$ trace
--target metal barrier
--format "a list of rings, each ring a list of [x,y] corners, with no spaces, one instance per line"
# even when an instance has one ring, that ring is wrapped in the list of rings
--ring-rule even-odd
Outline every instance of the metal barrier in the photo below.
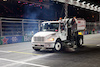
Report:
[[[26,19],[11,18],[0,18],[0,44],[7,44],[14,43],[23,42],[30,41],[33,34],[34,34],[39,31],[39,30],[40,26],[39,28],[41,22],[45,21],[44,20],[40,20]]]
[[[23,35],[23,36],[26,35],[32,35],[32,32],[35,33],[39,31],[39,27],[38,27],[40,22],[43,22],[43,20],[38,20],[28,19],[24,19],[10,18],[0,18],[0,35],[3,36],[10,36]]]

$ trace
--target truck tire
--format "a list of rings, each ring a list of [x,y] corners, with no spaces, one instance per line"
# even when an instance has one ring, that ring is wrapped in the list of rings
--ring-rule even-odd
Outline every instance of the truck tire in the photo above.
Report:
[[[83,42],[81,37],[80,39],[79,37],[79,40],[77,42],[77,47],[82,47]]]
[[[79,42],[81,46],[83,44],[82,41],[83,43],[82,38],[80,38]]]
[[[33,49],[36,51],[40,51],[40,49]]]
[[[36,51],[40,51],[40,49],[35,49],[34,47],[32,48]]]
[[[59,41],[58,40],[55,44],[54,49],[55,52],[58,52],[62,50],[62,43]]]

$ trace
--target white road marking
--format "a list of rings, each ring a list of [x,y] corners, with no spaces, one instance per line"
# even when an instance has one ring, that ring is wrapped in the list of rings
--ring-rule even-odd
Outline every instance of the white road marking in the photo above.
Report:
[[[37,64],[28,63],[21,61],[9,60],[11,59],[0,58],[0,60],[2,60],[12,62],[20,64],[25,64],[34,66],[41,67],[48,67],[50,66],[46,66]],[[6,67],[8,66],[4,66],[2,67]]]
[[[0,58],[0,60],[10,61],[11,62],[15,62],[11,64],[8,64],[2,67],[8,67],[13,66],[20,63],[20,64],[24,64],[36,66],[41,67],[48,67],[50,66],[46,66],[37,64],[27,63],[29,61],[38,59],[50,56],[54,54],[55,53],[49,53],[51,54],[41,55],[34,57],[29,58],[25,60],[20,61],[16,61],[8,59]]]
[[[17,52],[29,50],[33,50],[30,48],[24,48],[26,49],[22,49],[16,50]]]
[[[12,52],[4,51],[0,50],[0,52],[5,53],[10,53]]]
[[[49,54],[48,54],[40,56],[33,57],[29,58],[26,60],[24,60],[25,62],[33,60],[42,58],[50,56],[54,54],[55,53],[51,53]]]

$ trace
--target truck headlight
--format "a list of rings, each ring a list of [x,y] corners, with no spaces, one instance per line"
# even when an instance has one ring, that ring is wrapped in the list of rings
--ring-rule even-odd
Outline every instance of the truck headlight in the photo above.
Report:
[[[49,41],[54,41],[54,38],[50,38],[50,39],[47,40]]]

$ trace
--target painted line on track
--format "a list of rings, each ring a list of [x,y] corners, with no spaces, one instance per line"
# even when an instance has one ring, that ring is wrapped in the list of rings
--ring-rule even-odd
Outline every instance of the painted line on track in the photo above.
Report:
[[[42,67],[50,67],[48,66],[42,65],[30,63],[19,61],[12,60],[3,58],[0,58],[0,60],[11,62],[17,63],[20,64],[24,64],[33,66]],[[8,67],[6,66],[1,66],[4,67]]]
[[[24,64],[31,65],[39,67],[51,67],[49,66],[42,65],[29,63],[26,62],[30,61],[42,58],[50,56],[55,54],[56,53],[51,53],[43,55],[39,54],[28,53],[24,52],[11,51],[1,51],[4,52],[8,53],[6,52],[11,53],[16,53],[27,54],[36,55],[38,56],[33,56],[24,60],[20,60],[20,61],[13,60],[2,58],[0,58],[0,60],[9,61],[7,62],[12,62],[14,63],[3,65],[5,66],[0,66],[1,67],[6,67],[13,66],[19,64]]]
[[[41,55],[43,54],[39,54],[31,53],[24,52],[14,51],[6,51],[0,50],[1,53],[15,53],[24,54],[35,55]]]
[[[5,53],[10,53],[12,52],[0,50],[0,52]]]
[[[38,59],[43,58],[54,55],[56,53],[49,53],[51,54],[47,54],[40,56],[42,55],[38,56],[29,58],[23,61],[25,61],[26,62]]]
[[[41,54],[30,53],[24,52],[12,51],[7,51],[10,52],[14,53],[25,54],[36,55],[43,55]]]

